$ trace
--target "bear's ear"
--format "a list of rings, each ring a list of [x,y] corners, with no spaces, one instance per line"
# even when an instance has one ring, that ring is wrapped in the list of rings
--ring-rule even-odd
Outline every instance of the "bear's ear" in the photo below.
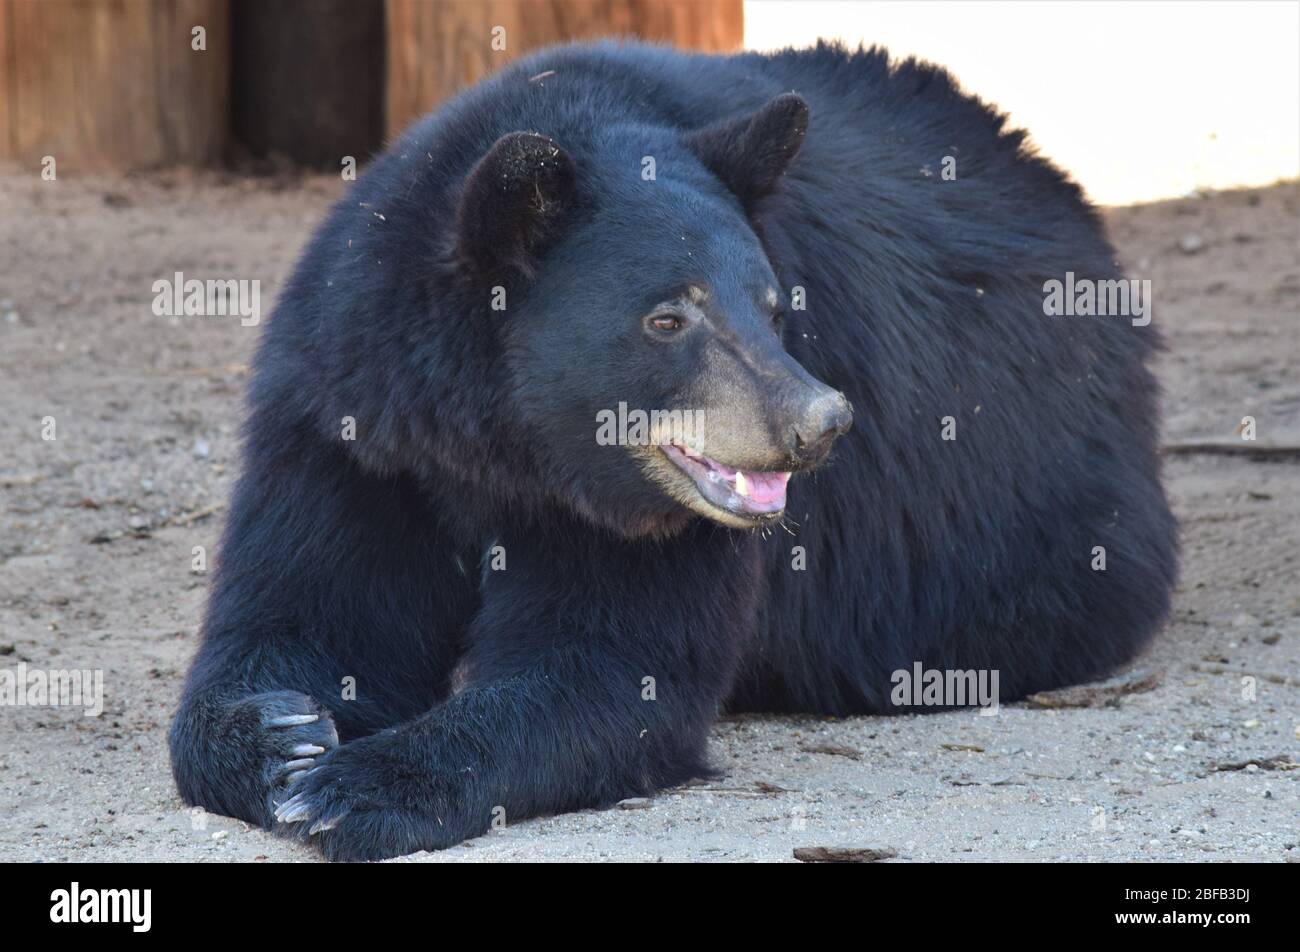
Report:
[[[457,255],[462,265],[477,275],[489,274],[513,267],[531,277],[537,252],[551,235],[573,195],[577,172],[571,157],[554,141],[537,133],[515,132],[503,135],[475,165],[465,180],[456,215]]]
[[[749,211],[756,200],[771,192],[799,151],[807,130],[809,111],[806,101],[794,93],[785,93],[774,98],[754,113],[693,131],[686,136],[686,143],[707,168],[722,180]]]

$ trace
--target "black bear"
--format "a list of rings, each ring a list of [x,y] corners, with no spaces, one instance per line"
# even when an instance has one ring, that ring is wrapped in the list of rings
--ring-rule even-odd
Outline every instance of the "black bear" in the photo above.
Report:
[[[1103,675],[1135,655],[1163,621],[1176,571],[1176,530],[1158,477],[1156,385],[1145,364],[1158,344],[1154,328],[1116,316],[1048,316],[1044,290],[1051,281],[1119,281],[1123,276],[1097,216],[1077,187],[939,67],[826,45],[769,55],[703,56],[640,45],[605,44],[551,49],[511,65],[418,123],[369,168],[315,234],[266,328],[252,377],[244,459],[199,648],[170,737],[175,778],[185,801],[318,842],[330,858],[370,859],[456,844],[504,820],[606,805],[707,774],[706,734],[719,709],[844,715],[894,712],[894,673],[913,669],[998,671],[1002,700]]]

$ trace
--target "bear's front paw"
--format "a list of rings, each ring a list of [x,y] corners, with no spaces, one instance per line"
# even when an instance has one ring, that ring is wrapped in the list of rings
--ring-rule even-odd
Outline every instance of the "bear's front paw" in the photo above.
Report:
[[[328,711],[312,697],[296,691],[284,690],[254,695],[241,703],[254,721],[254,736],[249,740],[261,758],[261,768],[268,814],[287,796],[286,789],[317,765],[320,756],[338,747],[339,740],[336,728]]]
[[[491,812],[467,809],[469,775],[448,773],[431,764],[408,762],[395,756],[396,730],[390,730],[346,744],[317,759],[317,766],[295,780],[287,792],[289,797],[278,806],[275,816],[277,832],[316,842],[330,860],[378,860],[420,851],[446,848],[487,830]]]

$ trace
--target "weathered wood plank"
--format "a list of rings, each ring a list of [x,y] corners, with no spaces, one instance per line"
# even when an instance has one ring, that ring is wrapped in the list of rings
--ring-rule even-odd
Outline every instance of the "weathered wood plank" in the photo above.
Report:
[[[42,156],[54,155],[60,169],[134,169],[181,163],[205,164],[221,158],[229,136],[229,0],[0,0],[0,156],[38,169]],[[193,50],[191,30],[197,25],[206,29],[206,51]]]
[[[537,47],[568,41],[614,36],[636,37],[704,51],[729,52],[739,48],[743,39],[743,0],[436,0],[386,0],[387,65],[386,124],[390,136],[449,96]],[[505,50],[493,49],[493,27],[505,28]]]

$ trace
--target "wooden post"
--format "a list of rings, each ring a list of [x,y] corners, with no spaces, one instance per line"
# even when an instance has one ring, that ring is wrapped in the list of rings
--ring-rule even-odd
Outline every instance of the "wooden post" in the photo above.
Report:
[[[233,135],[253,156],[279,155],[300,163],[337,171],[344,155],[363,161],[384,145],[383,105],[384,9],[381,0],[234,0],[232,8]]]
[[[54,156],[58,168],[131,170],[178,163],[207,164],[222,158],[229,135],[229,0],[0,0],[0,156],[39,170],[43,156]],[[205,50],[195,50],[194,27],[203,27]]]
[[[390,137],[449,96],[538,47],[576,40],[618,36],[633,37],[711,52],[732,52],[743,42],[743,0],[386,0],[387,65],[386,126]],[[493,28],[504,28],[505,50],[493,49]]]

